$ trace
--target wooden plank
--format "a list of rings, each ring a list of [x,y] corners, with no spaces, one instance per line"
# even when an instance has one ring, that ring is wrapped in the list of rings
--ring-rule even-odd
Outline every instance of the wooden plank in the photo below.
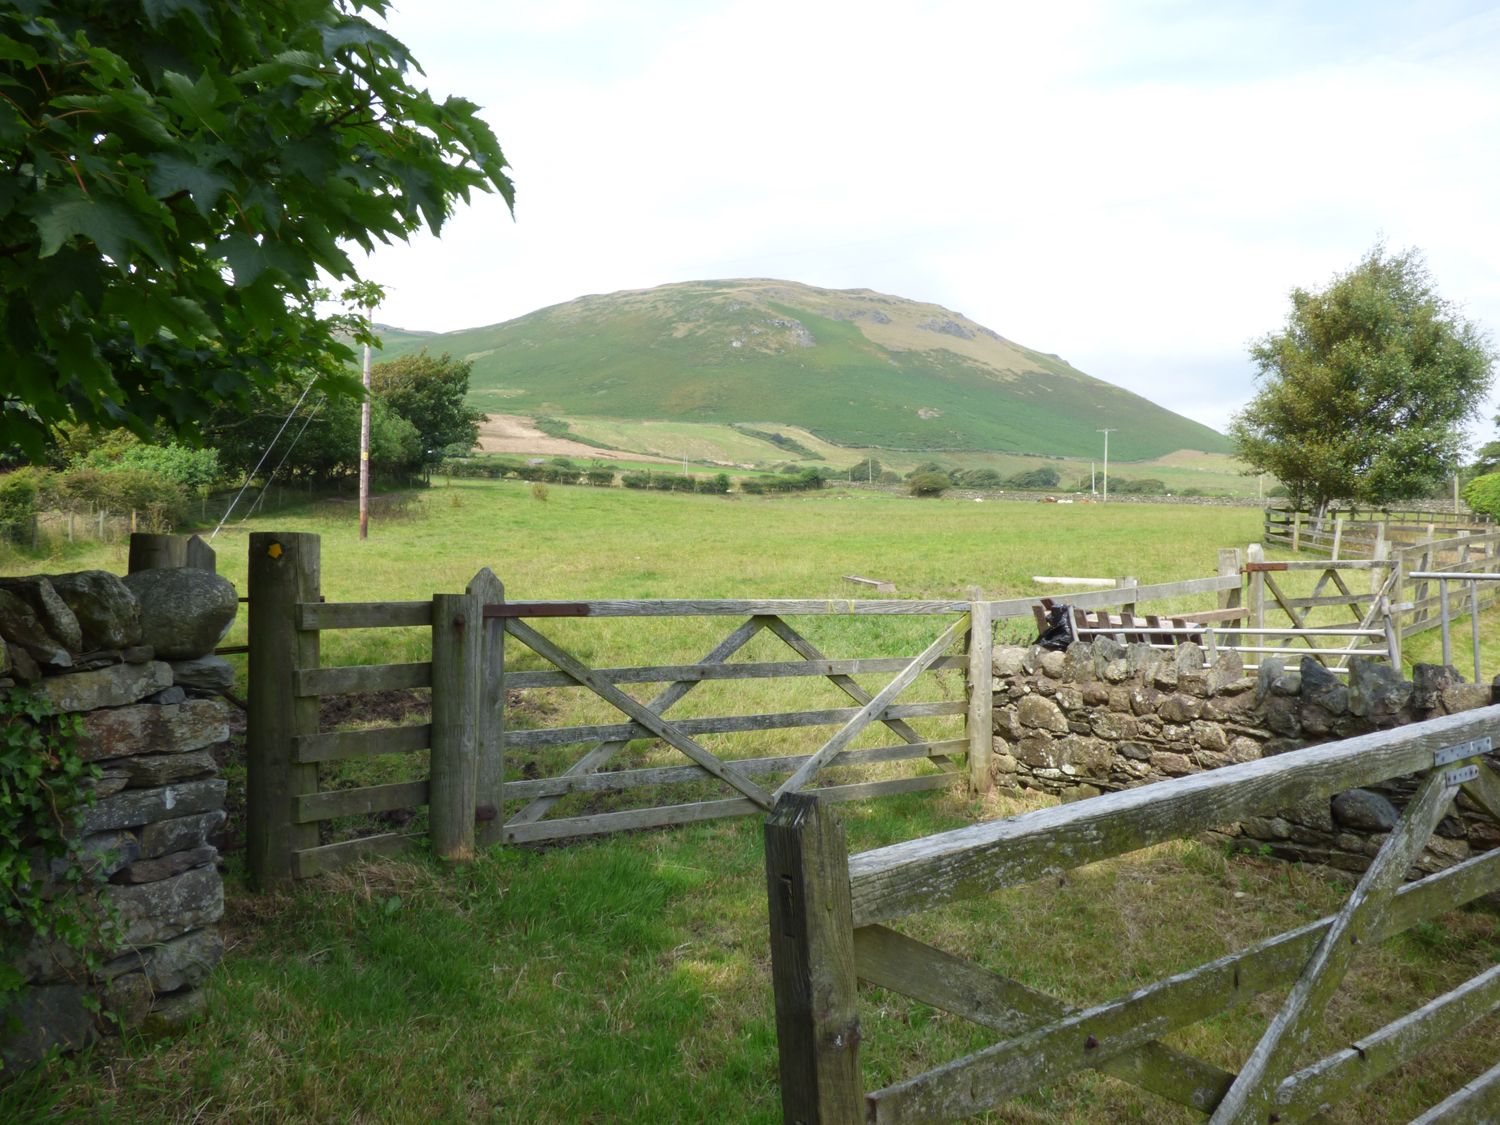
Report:
[[[1265,990],[1281,988],[1297,977],[1336,919],[1329,917],[1264,940],[1243,950],[1138,989],[1124,996],[1068,1015],[1044,1026],[870,1094],[873,1121],[884,1122],[948,1119],[987,1108],[1005,1098],[1055,1082],[1182,1028],[1243,1004]],[[1500,850],[1471,859],[1400,889],[1381,928],[1367,935],[1372,944],[1407,929],[1416,922],[1484,895],[1500,883]]]
[[[479,718],[484,627],[481,611],[483,603],[472,594],[435,594],[432,607],[432,714],[429,831],[435,855],[446,860],[465,861],[473,858],[475,848],[479,745]]]
[[[966,612],[968,602],[903,599],[852,600],[846,599],[643,599],[639,600],[594,600],[576,603],[538,601],[526,603],[544,615],[548,606],[578,606],[581,614],[591,617],[720,616],[770,616],[923,615],[949,615]]]
[[[417,808],[429,804],[429,784],[425,779],[346,789],[329,790],[297,797],[294,807],[294,820],[301,825],[344,816],[357,816],[399,809]]]
[[[561,796],[576,792],[597,792],[620,791],[649,786],[702,782],[709,776],[700,767],[690,765],[613,771],[506,782],[503,788],[504,799],[527,799],[539,796]],[[909,743],[844,752],[828,763],[827,768],[920,759],[935,760],[967,748],[966,738],[930,742]],[[769,757],[733,759],[733,764],[748,775],[789,772],[805,761],[808,754]]]
[[[422,838],[420,834],[406,833],[389,833],[299,850],[293,854],[297,878],[305,878],[346,867],[367,858],[395,856],[415,848]]]
[[[520,619],[507,619],[507,629],[535,652],[591,688],[595,693],[654,734],[671,744],[714,775],[765,808],[770,808],[774,802],[766,791],[732,767],[725,764],[673,724],[597,676],[586,666]]]
[[[329,603],[304,600],[296,609],[298,628],[312,630],[326,630],[360,628],[413,627],[427,627],[431,625],[432,606],[430,601]]]
[[[1500,731],[1500,706],[1492,706],[1245,763],[1236,764],[997,821],[986,822],[861,853],[851,858],[850,871],[855,915],[861,925],[1032,880],[1090,862],[1209,829],[1255,814],[1429,768],[1436,749]]]
[[[1497,1065],[1462,1087],[1436,1106],[1412,1120],[1409,1125],[1493,1125],[1500,1116],[1500,1064]]]
[[[390,754],[416,752],[430,747],[431,724],[413,725],[330,732],[294,736],[292,752],[294,761],[302,764],[348,760]]]
[[[431,664],[427,662],[416,663],[361,665],[300,669],[295,676],[297,695],[302,696],[323,696],[353,693],[430,687],[432,681]]]
[[[818,772],[827,761],[843,750],[892,703],[895,697],[911,685],[927,666],[953,644],[968,625],[968,614],[950,626],[905,670],[896,676],[853,716],[775,791],[774,796],[778,801],[785,794],[799,790]]]
[[[788,661],[666,665],[594,669],[598,675],[612,684],[690,682],[755,679],[847,676],[896,672],[909,665],[915,657],[882,657],[855,659],[823,659]],[[579,687],[575,680],[561,672],[541,671],[506,672],[505,678],[508,688],[514,690],[548,687]],[[966,657],[951,655],[933,663],[931,671],[967,668]]]
[[[504,675],[504,646],[505,630],[503,621],[485,618],[482,625],[479,714],[477,783],[476,788],[476,844],[486,846],[500,842],[503,836],[504,731],[507,688]],[[504,586],[489,568],[481,568],[467,588],[467,593],[485,607],[505,601]]]
[[[1326,1007],[1345,976],[1361,943],[1369,933],[1381,930],[1394,894],[1452,803],[1457,789],[1446,784],[1446,770],[1431,769],[1371,864],[1332,923],[1283,1004],[1242,1067],[1233,1085],[1210,1119],[1210,1125],[1259,1125],[1267,1119],[1278,1088],[1308,1041]]]
[[[781,799],[764,828],[769,926],[783,1116],[786,1122],[850,1125],[862,1119],[864,1108],[858,1059],[859,1031],[857,984],[847,877],[847,852],[841,823],[811,795],[791,793]]]
[[[692,736],[717,733],[736,733],[842,723],[859,713],[858,707],[818,710],[700,718],[676,720],[674,726],[683,733]],[[600,740],[630,740],[657,736],[654,731],[640,722],[507,731],[506,741],[509,748],[526,749]],[[890,705],[876,717],[882,721],[888,719],[919,718],[963,714],[967,708],[963,700]]]
[[[1401,1066],[1424,1051],[1453,1036],[1476,1021],[1500,1009],[1500,965],[1496,965],[1347,1047],[1296,1073],[1283,1082],[1276,1093],[1273,1110],[1288,1124],[1315,1115],[1323,1105],[1334,1103]]]
[[[969,743],[967,754],[969,792],[973,796],[983,796],[992,790],[991,762],[993,739],[993,665],[994,627],[988,604],[976,601],[971,607],[970,627],[966,644],[969,662],[965,684],[967,697],[966,728]]]
[[[628,734],[607,736],[565,771],[570,776],[587,774],[598,770],[623,749],[634,735]],[[727,660],[765,627],[766,618],[752,617],[734,630],[703,658],[702,663],[714,665]],[[645,705],[654,712],[664,714],[694,689],[697,681],[680,681],[670,684]],[[535,800],[506,820],[510,825],[530,823],[540,819],[556,802],[557,798],[543,797]],[[513,733],[507,732],[505,746],[519,746]]]
[[[246,800],[246,852],[251,882],[262,890],[297,877],[293,854],[318,844],[317,826],[298,824],[292,818],[294,800],[318,790],[318,767],[293,761],[293,739],[318,731],[318,700],[298,695],[295,676],[298,668],[315,668],[319,661],[319,634],[295,627],[294,610],[298,604],[319,597],[319,536],[308,533],[252,532],[248,543],[249,631],[256,641],[249,656]]]
[[[1015,1037],[1076,1010],[1073,1006],[965,960],[876,924],[854,931],[857,976],[870,984],[889,989]],[[1218,1103],[1234,1079],[1230,1073],[1155,1041],[1103,1061],[1099,1069],[1168,1099],[1207,1113]]]
[[[504,826],[504,838],[511,843],[534,843],[630,830],[663,827],[730,817],[761,814],[764,810],[752,800],[742,797],[627,810]],[[814,788],[804,791],[826,803],[871,799],[891,795],[951,788],[960,776],[952,771],[919,776]]]

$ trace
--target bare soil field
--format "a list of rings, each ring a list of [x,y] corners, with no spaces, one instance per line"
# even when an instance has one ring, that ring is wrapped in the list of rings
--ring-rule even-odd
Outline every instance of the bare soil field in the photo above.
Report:
[[[483,452],[543,455],[557,455],[604,460],[657,461],[672,463],[664,459],[635,453],[602,449],[564,438],[552,437],[538,430],[527,417],[507,414],[488,414],[480,426],[479,447]]]

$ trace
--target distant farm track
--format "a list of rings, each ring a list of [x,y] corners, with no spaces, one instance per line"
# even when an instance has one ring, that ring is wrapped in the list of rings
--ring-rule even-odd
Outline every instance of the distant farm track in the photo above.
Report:
[[[552,437],[537,429],[530,419],[524,416],[503,414],[489,414],[481,424],[478,446],[483,452],[577,457],[601,460],[658,460],[664,463],[671,463],[664,459],[636,453],[602,449],[568,439]]]

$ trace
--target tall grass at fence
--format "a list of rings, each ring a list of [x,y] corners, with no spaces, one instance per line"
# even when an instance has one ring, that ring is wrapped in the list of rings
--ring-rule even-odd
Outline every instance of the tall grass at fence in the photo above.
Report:
[[[699,1122],[780,1120],[758,817],[536,850],[499,849],[458,870],[424,859],[380,862],[275,896],[249,896],[231,879],[228,958],[214,979],[205,1025],[154,1051],[139,1043],[43,1068],[0,1095],[0,1117],[148,1121],[498,1120]],[[322,533],[323,589],[329,600],[418,599],[461,588],[481,565],[495,569],[513,599],[633,597],[859,597],[842,574],[894,581],[899,596],[965,599],[972,584],[989,596],[1037,595],[1032,574],[1133,575],[1148,583],[1212,574],[1215,547],[1247,544],[1260,528],[1256,510],[906,500],[863,493],[738,500],[556,487],[541,505],[520,485],[468,482],[424,492],[400,525],[374,523],[369,542],[359,543],[352,514],[294,509],[251,527]],[[923,916],[916,934],[1072,1001],[1098,1000],[1333,909],[1349,889],[1340,877],[1183,842]],[[1457,913],[1386,944],[1344,991],[1326,1034],[1347,1039],[1500,957],[1500,923],[1483,909]],[[870,1087],[989,1041],[966,1024],[924,1005],[876,993],[862,1000]],[[674,630],[622,619],[541,623],[595,665],[697,660],[734,625],[722,618],[678,621]],[[1330,1117],[1348,1125],[1404,1121],[1489,1063],[1495,1026],[1483,1024]],[[995,797],[975,806],[958,790],[840,806],[855,851],[1033,807],[1042,799]],[[996,1122],[1168,1122],[1190,1118],[1115,1081],[1087,1074],[987,1118]],[[795,622],[831,655],[906,655],[937,633],[939,618],[821,618]],[[683,706],[802,710],[837,697],[820,681],[767,684],[704,684]],[[427,660],[425,629],[324,634],[325,664]],[[1232,1066],[1255,1039],[1273,998],[1171,1037],[1172,1044]],[[524,705],[575,723],[604,713],[579,692],[551,689]],[[105,549],[77,546],[9,571],[120,565]],[[243,587],[245,539],[239,531],[219,535],[220,569]],[[733,753],[807,750],[807,732],[766,732]],[[783,658],[768,637],[754,658]],[[960,673],[948,673],[943,692],[961,693]],[[395,780],[375,773],[345,781]]]

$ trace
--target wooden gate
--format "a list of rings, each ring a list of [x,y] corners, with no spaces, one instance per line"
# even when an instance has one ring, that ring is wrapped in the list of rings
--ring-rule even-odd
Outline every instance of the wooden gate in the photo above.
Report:
[[[1206,1114],[1213,1125],[1288,1124],[1315,1118],[1325,1106],[1387,1074],[1430,1046],[1500,1008],[1500,965],[1310,1066],[1292,1070],[1299,1049],[1361,949],[1500,887],[1500,851],[1491,851],[1407,885],[1406,873],[1460,792],[1500,819],[1500,779],[1484,759],[1500,729],[1500,707],[1492,707],[925,837],[849,857],[837,821],[811,796],[790,796],[777,807],[765,830],[771,948],[784,1113],[787,1122],[930,1122],[967,1117],[1082,1070],[1097,1069]],[[1339,913],[1112,999],[1079,1008],[890,928],[899,919],[946,903],[1053,876],[1082,865],[1357,787],[1409,774],[1421,781],[1395,828]],[[999,1043],[866,1094],[859,1065],[859,981],[901,993],[1000,1033]],[[1237,1074],[1164,1045],[1161,1037],[1289,984],[1290,993]],[[1500,1104],[1499,1065],[1449,1098],[1420,1121],[1494,1121]]]

